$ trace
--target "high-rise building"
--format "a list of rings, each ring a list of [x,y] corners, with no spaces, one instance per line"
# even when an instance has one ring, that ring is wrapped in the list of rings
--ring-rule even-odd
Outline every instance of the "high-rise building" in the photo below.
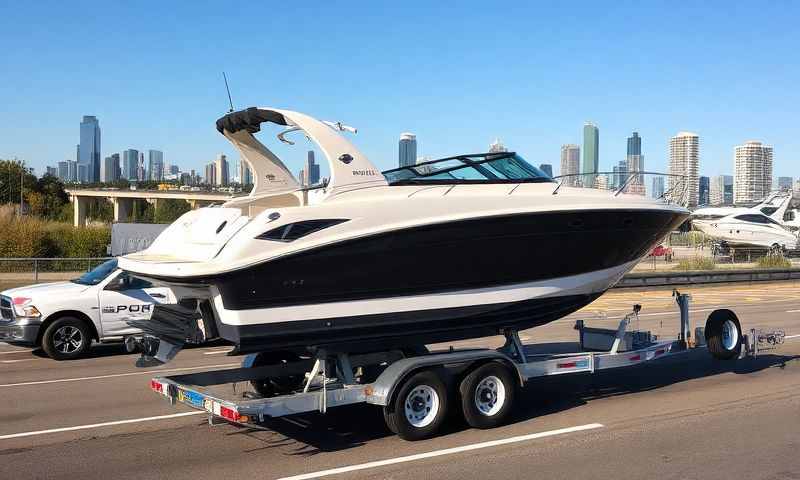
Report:
[[[59,179],[65,182],[69,181],[69,164],[70,160],[66,160],[58,162],[58,171],[57,175]]]
[[[68,160],[68,165],[67,163],[68,171],[68,180],[66,181],[73,182],[77,182],[78,174],[77,161]]]
[[[635,173],[644,171],[644,158],[641,147],[641,138],[638,133],[634,131],[631,136],[627,138],[627,150],[626,154],[627,172],[632,175],[629,179],[626,179],[628,183],[625,189],[626,193],[634,194],[645,195],[644,175]]]
[[[129,149],[122,152],[122,177],[130,181],[138,180],[138,162],[139,152],[134,149]]]
[[[539,169],[550,177],[552,177],[553,176],[552,165],[550,164],[539,164]]]
[[[80,126],[80,143],[78,147],[79,182],[96,182],[100,181],[100,169],[101,133],[98,120],[95,116],[83,116]]]
[[[320,178],[320,167],[315,161],[314,151],[307,151],[307,158],[304,169],[304,172],[306,172],[306,178],[307,186],[315,185],[319,182]]]
[[[656,199],[660,198],[664,195],[665,187],[664,176],[654,176],[652,180],[652,187],[651,196]]]
[[[148,160],[149,158],[148,167],[149,179],[153,181],[159,181],[163,180],[164,176],[164,167],[163,152],[156,150],[148,150]]]
[[[698,205],[710,205],[710,181],[709,177],[705,176],[700,176],[698,180],[699,189],[698,194]]]
[[[625,160],[618,162],[618,165],[614,166],[613,169],[614,177],[611,182],[611,186],[614,188],[619,188],[623,186],[628,180],[628,162]]]
[[[253,180],[252,171],[248,163],[244,160],[240,158],[238,172],[239,180],[240,185],[253,185]]]
[[[46,170],[45,175],[50,175],[56,177],[58,176],[58,168],[56,167],[46,166]]]
[[[585,122],[583,129],[583,162],[581,171],[583,184],[591,186],[595,184],[595,178],[594,174],[598,172],[599,162],[599,130],[597,126],[590,122]]]
[[[179,166],[171,164],[170,164],[167,170],[171,175],[176,175],[180,173],[180,169]]]
[[[777,184],[778,190],[783,191],[788,191],[792,190],[794,181],[793,177],[788,177],[782,176],[778,177]]]
[[[101,170],[101,182],[113,182],[119,180],[120,176],[120,155],[116,153],[110,156],[105,158]]]
[[[147,172],[145,168],[144,157],[144,152],[139,152],[139,157],[137,167],[137,179],[140,181],[144,181],[148,178],[147,176]]]
[[[709,191],[709,205],[718,206],[733,205],[733,176],[729,175],[720,175],[711,179]]]
[[[211,186],[216,185],[216,168],[215,163],[211,162],[205,166],[205,173],[204,180],[205,184]]]
[[[306,176],[305,171],[304,169],[300,169],[298,173],[298,181],[301,187],[307,186],[306,185]]]
[[[561,146],[560,176],[566,176],[563,181],[566,186],[574,186],[578,183],[580,170],[580,146],[573,144],[566,144]]]
[[[773,150],[772,146],[764,145],[760,142],[750,140],[743,145],[735,146],[734,195],[734,204],[745,204],[758,202],[770,193],[772,184]]]
[[[415,134],[406,132],[401,134],[399,142],[399,157],[398,159],[400,167],[414,165],[417,157],[417,142]]]
[[[228,186],[229,182],[229,169],[227,160],[225,154],[218,154],[215,161],[215,165],[216,185],[221,186]]]
[[[676,195],[690,207],[698,206],[699,184],[699,135],[689,132],[680,132],[670,140],[670,147],[668,189]]]
[[[491,145],[490,143],[488,151],[489,153],[493,153],[508,152],[508,148],[501,142],[497,137]]]

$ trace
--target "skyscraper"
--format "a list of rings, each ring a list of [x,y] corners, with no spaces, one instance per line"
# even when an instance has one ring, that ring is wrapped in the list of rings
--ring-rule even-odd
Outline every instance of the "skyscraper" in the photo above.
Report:
[[[611,183],[612,187],[619,188],[623,186],[628,180],[628,164],[627,160],[622,160],[617,165],[613,167],[614,177]]]
[[[552,177],[553,176],[552,165],[550,164],[539,164],[539,169],[550,177]]]
[[[686,206],[693,207],[698,206],[699,186],[699,135],[689,132],[680,132],[670,140],[669,175],[671,175],[668,179],[668,190],[679,197],[675,199],[685,201]]]
[[[783,191],[788,191],[792,190],[794,181],[792,177],[786,177],[782,176],[778,177],[777,184],[778,190]]]
[[[216,185],[216,168],[215,163],[211,162],[205,166],[205,175],[204,180],[207,185],[211,186]]]
[[[759,201],[770,193],[772,185],[773,146],[764,145],[760,142],[751,140],[742,145],[735,147],[734,194],[734,204],[745,204]]]
[[[406,132],[401,134],[399,142],[399,167],[414,165],[416,163],[417,153],[417,142],[415,134]]]
[[[95,182],[100,181],[100,168],[101,134],[98,119],[94,116],[83,116],[80,126],[80,143],[78,147],[78,169],[80,182]]]
[[[652,180],[652,190],[651,194],[652,198],[657,198],[655,199],[661,198],[664,194],[665,189],[664,180],[664,176],[654,176]]]
[[[66,160],[58,162],[58,172],[57,174],[58,178],[65,182],[69,181],[69,160]]]
[[[137,165],[137,179],[140,181],[145,181],[147,178],[147,172],[145,168],[144,157],[144,153],[139,151],[139,157]]]
[[[307,186],[313,185],[319,182],[320,178],[320,167],[315,161],[314,151],[307,151],[307,158],[304,169],[307,178],[305,178]]]
[[[709,204],[713,206],[732,205],[733,201],[733,176],[729,175],[720,175],[711,179],[709,191]]]
[[[101,175],[100,182],[112,182],[117,181],[120,177],[120,155],[116,153],[110,156],[105,158],[101,170]]]
[[[698,201],[699,205],[709,205],[710,201],[710,181],[709,177],[705,176],[700,176],[698,180],[699,189],[698,194]]]
[[[134,181],[138,180],[138,162],[139,152],[134,149],[128,149],[123,152],[122,159],[122,177],[130,181]]]
[[[238,173],[239,177],[239,183],[242,185],[253,185],[252,171],[248,163],[244,160],[240,158],[239,165],[239,169]]]
[[[49,166],[46,166],[46,170],[45,175],[50,175],[56,177],[58,176],[58,168]]]
[[[67,163],[68,172],[67,177],[67,181],[72,182],[77,182],[77,161],[67,160],[68,164]]]
[[[164,169],[163,152],[156,150],[149,150],[148,153],[149,160],[148,165],[149,179],[153,181],[159,181],[163,180],[164,176]]]
[[[634,173],[644,171],[644,157],[641,152],[641,138],[638,133],[634,131],[631,136],[627,138],[627,151],[626,155],[627,171],[630,174],[634,174],[630,179],[626,178],[628,184],[626,188],[626,193],[645,195],[644,175]]]
[[[576,185],[579,177],[576,175],[580,173],[580,146],[573,144],[566,144],[561,146],[560,176],[571,175],[573,176],[564,178],[564,184],[568,186],[572,186]]]
[[[580,176],[585,186],[593,186],[595,182],[595,178],[594,174],[597,173],[599,165],[599,130],[597,126],[590,122],[585,122],[583,129],[583,163],[581,173],[586,175]]]
[[[229,169],[227,160],[225,154],[218,154],[214,163],[215,167],[216,185],[221,186],[227,186],[229,183]]]

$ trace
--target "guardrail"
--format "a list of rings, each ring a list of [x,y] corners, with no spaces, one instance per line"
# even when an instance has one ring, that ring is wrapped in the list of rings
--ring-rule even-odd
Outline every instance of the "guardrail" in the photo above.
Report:
[[[791,280],[800,280],[800,269],[728,269],[720,271],[714,270],[704,271],[640,272],[626,274],[614,288],[625,288],[659,286],[670,286],[700,284],[770,281]]]

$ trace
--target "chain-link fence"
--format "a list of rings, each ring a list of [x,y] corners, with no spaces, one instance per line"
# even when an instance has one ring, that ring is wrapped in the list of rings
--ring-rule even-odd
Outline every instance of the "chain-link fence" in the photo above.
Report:
[[[0,287],[8,288],[36,283],[67,280],[77,277],[103,263],[112,257],[92,257],[90,258],[0,258]]]

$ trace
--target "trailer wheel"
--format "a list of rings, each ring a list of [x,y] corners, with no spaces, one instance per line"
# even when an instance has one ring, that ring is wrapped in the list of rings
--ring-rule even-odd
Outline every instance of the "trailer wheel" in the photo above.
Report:
[[[740,323],[737,317],[732,311],[725,309],[720,309],[711,313],[706,322],[705,333],[706,342],[709,350],[713,357],[722,360],[728,360],[738,356],[741,348],[742,340],[742,336]]]
[[[462,408],[465,420],[471,427],[482,429],[492,428],[502,424],[508,417],[512,408],[516,385],[514,378],[508,368],[498,362],[492,362],[477,368],[464,378],[460,386]]]
[[[418,440],[430,437],[438,431],[446,417],[448,404],[448,396],[446,387],[443,381],[434,371],[426,370],[413,375],[402,385],[391,406],[384,407],[384,419],[389,429],[405,440]]]
[[[284,377],[272,377],[254,380],[250,381],[253,389],[265,398],[292,392],[302,386],[303,380],[303,375],[292,375]],[[252,367],[259,367],[263,366],[284,364],[301,359],[298,355],[292,352],[266,352],[258,355],[253,363]]]
[[[87,351],[91,344],[92,340],[90,331],[85,322],[77,318],[65,316],[56,320],[48,326],[43,335],[41,347],[49,357],[55,360],[71,360],[79,357]]]

